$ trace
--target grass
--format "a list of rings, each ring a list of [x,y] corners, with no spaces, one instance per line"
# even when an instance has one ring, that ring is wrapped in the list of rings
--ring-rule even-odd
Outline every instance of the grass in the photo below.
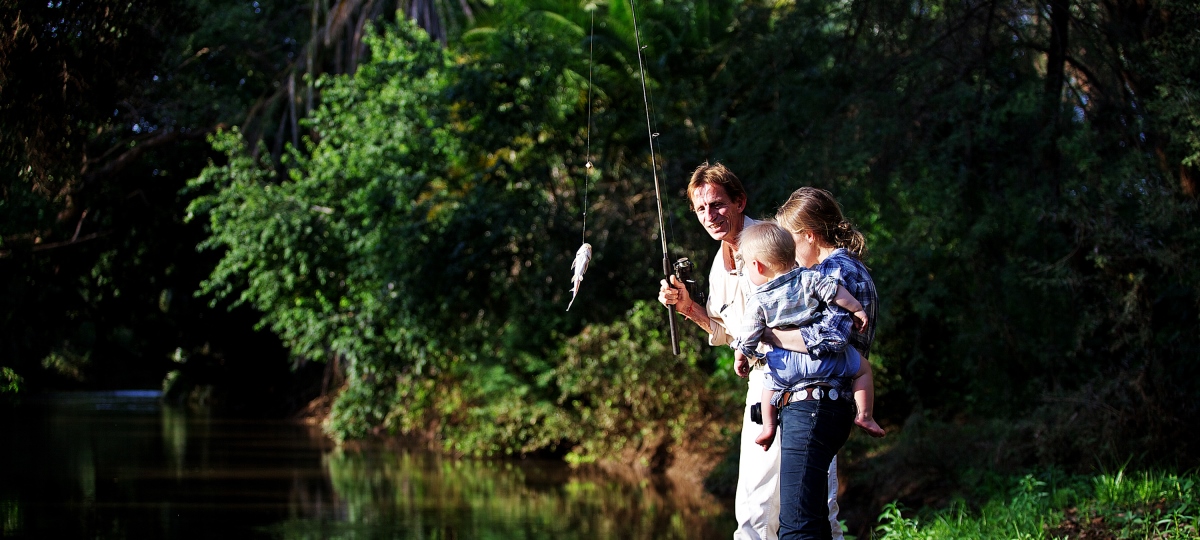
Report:
[[[970,508],[962,501],[937,511],[911,513],[895,503],[885,506],[873,537],[879,540],[985,539],[1044,540],[1065,538],[1155,540],[1200,539],[1200,473],[1180,475],[1162,472],[1127,474],[1122,470],[1114,474],[1103,474],[1095,477],[1067,476],[1051,472],[1040,476],[1030,474],[1010,482],[1010,491],[1005,494],[997,494],[979,508]]]

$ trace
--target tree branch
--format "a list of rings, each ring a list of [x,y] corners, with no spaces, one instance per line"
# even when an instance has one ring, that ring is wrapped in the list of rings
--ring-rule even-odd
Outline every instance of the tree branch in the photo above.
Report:
[[[77,237],[70,240],[41,244],[35,244],[31,249],[32,252],[40,252],[86,242],[98,238],[108,235],[112,231],[101,231]],[[0,259],[4,259],[12,256],[14,250],[0,250]]]
[[[140,141],[135,141],[135,145],[106,164],[96,171],[84,174],[84,181],[81,190],[86,190],[105,178],[122,170],[138,159],[148,150],[181,140],[190,140],[204,137],[227,126],[222,123],[205,129],[191,131],[184,133],[177,130],[164,130],[164,132]]]

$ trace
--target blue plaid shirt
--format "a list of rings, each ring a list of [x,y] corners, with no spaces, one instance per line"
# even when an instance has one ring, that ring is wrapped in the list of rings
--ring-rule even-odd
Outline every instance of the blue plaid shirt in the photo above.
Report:
[[[836,311],[845,312],[832,302],[838,291],[838,277],[836,273],[824,276],[820,273],[803,267],[798,267],[763,284],[752,293],[746,303],[742,327],[737,329],[737,336],[730,346],[751,358],[765,358],[765,354],[759,353],[755,350],[766,327],[779,328],[808,325],[809,327],[824,326]],[[844,319],[845,324],[850,325],[851,321]],[[842,338],[842,350],[846,338]],[[844,333],[850,332],[848,326]]]
[[[868,358],[878,324],[877,319],[878,297],[874,282],[864,264],[843,248],[838,248],[824,260],[811,269],[825,276],[838,276],[838,283],[846,288],[863,306],[869,320],[869,325],[865,332],[853,329],[853,315],[839,309],[827,310],[828,317],[817,324],[800,327],[802,337],[811,355],[817,357],[843,352],[847,341],[858,350],[864,361]],[[850,329],[848,333],[843,328]]]

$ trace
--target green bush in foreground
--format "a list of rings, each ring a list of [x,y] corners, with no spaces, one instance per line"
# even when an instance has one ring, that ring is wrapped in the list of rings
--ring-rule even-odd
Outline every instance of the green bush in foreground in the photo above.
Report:
[[[903,509],[896,503],[888,504],[880,515],[876,538],[890,540],[961,538],[1031,539],[1082,538],[1161,539],[1200,539],[1200,475],[1193,473],[1183,475],[1155,472],[1127,475],[1121,471],[1113,475],[1063,478],[1059,475],[1049,474],[1043,479],[1031,474],[1021,478],[1008,496],[994,498],[975,511],[962,502],[924,516],[905,517]]]

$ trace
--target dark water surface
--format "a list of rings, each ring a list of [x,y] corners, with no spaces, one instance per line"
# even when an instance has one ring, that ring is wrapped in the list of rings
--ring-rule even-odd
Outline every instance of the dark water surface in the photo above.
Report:
[[[0,446],[0,530],[4,537],[35,538],[378,538],[447,539],[729,538],[733,521],[720,505],[700,494],[662,487],[648,480],[637,483],[571,470],[557,461],[487,461],[452,459],[424,452],[373,446],[357,450],[338,449],[303,423],[280,421],[222,419],[159,404],[157,392],[134,391],[57,394],[25,403],[16,414],[0,420],[5,440]]]

